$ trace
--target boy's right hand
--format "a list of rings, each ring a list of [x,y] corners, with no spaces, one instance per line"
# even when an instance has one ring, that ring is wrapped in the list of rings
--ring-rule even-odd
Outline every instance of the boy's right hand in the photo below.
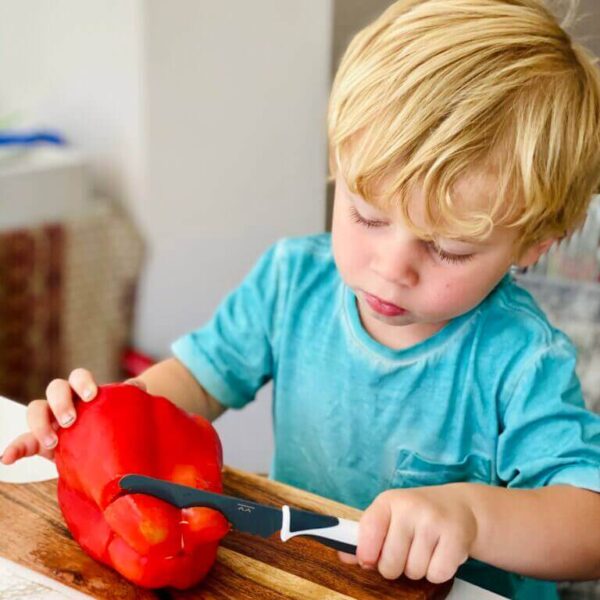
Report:
[[[74,404],[72,391],[76,393],[83,401],[92,401],[97,395],[98,387],[91,373],[87,369],[79,368],[72,371],[67,380],[61,379],[54,379],[48,386],[46,390],[46,400],[35,400],[29,403],[27,409],[27,421],[30,431],[20,435],[7,446],[0,459],[0,463],[9,465],[21,458],[38,454],[53,461],[54,453],[58,440],[56,432],[61,427],[70,427],[75,421],[77,417]],[[144,389],[144,383],[137,379],[126,381]]]

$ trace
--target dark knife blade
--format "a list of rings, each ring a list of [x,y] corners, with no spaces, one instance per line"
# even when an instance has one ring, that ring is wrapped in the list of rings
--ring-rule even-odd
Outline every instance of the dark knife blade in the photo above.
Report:
[[[147,476],[131,474],[123,476],[119,482],[120,488],[130,493],[142,493],[156,497],[180,508],[199,506],[209,507],[222,513],[235,529],[264,537],[268,537],[282,528],[282,513],[281,509],[208,491],[202,490]]]
[[[140,493],[156,497],[180,508],[199,506],[207,507],[220,511],[235,529],[263,537],[268,537],[280,530],[280,538],[283,542],[300,535],[308,536],[327,546],[344,552],[355,553],[358,539],[358,522],[288,507],[286,504],[281,508],[260,504],[249,500],[232,497],[134,473],[122,476],[118,484],[125,493]]]

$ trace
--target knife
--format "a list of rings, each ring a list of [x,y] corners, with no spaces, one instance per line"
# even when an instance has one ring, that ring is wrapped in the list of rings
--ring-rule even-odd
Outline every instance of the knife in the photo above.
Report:
[[[347,553],[356,554],[358,535],[358,522],[297,509],[285,505],[280,508],[187,486],[160,479],[142,475],[130,474],[120,477],[119,486],[125,493],[140,493],[153,496],[180,508],[199,506],[212,508],[222,513],[234,529],[267,538],[279,530],[281,541],[286,541],[297,536],[308,536],[327,546]]]

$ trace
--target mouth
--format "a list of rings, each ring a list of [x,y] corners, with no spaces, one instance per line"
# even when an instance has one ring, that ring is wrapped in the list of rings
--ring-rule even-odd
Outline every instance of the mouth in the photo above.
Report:
[[[378,297],[363,291],[363,295],[367,303],[372,310],[377,313],[386,316],[391,317],[403,315],[407,313],[407,310],[399,306],[385,301]]]

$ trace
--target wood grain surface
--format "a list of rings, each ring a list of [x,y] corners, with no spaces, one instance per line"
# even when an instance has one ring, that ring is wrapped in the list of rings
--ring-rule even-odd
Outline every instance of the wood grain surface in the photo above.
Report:
[[[446,598],[452,582],[439,586],[423,581],[415,582],[404,578],[394,581],[385,581],[378,573],[343,564],[338,559],[335,551],[307,538],[295,538],[283,544],[277,537],[266,539],[233,531],[223,538],[213,570],[200,585],[184,592],[170,589],[147,590],[134,586],[111,569],[98,563],[84,553],[66,528],[56,501],[56,480],[29,484],[0,483],[0,555],[52,578],[96,598],[116,600],[123,599],[286,600],[336,600],[389,599],[424,600]],[[358,519],[360,511],[259,476],[230,468],[224,468],[224,493],[279,506],[283,504],[352,519]]]

